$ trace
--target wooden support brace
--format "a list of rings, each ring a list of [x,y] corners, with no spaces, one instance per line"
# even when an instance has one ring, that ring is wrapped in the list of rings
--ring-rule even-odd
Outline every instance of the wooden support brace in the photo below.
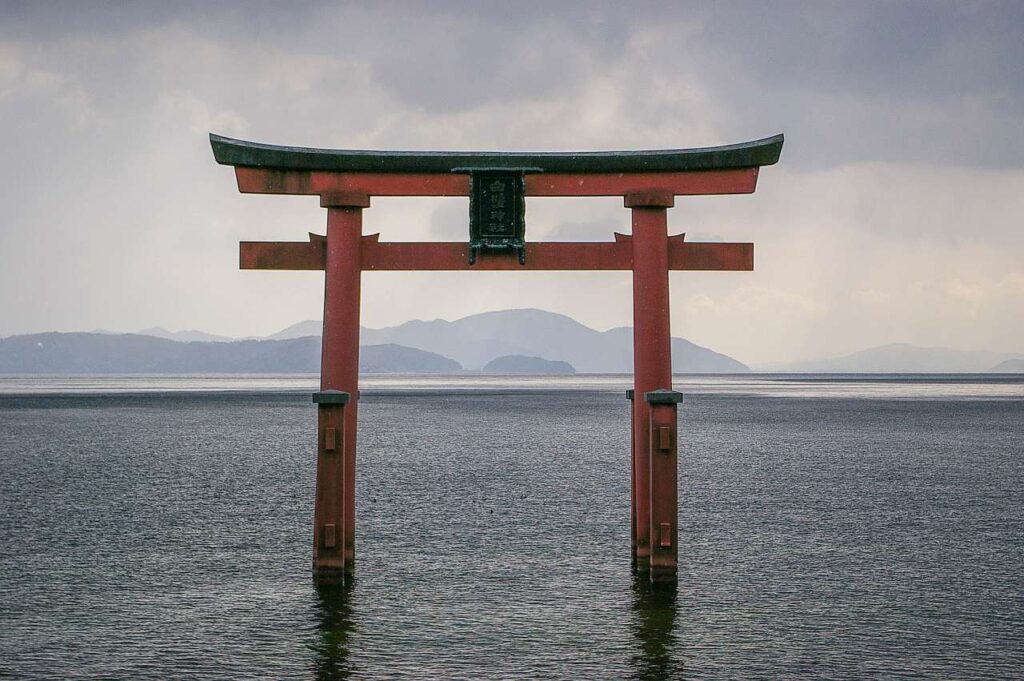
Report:
[[[633,265],[633,253],[630,235],[615,234],[615,242],[549,242],[527,243],[526,250],[528,257],[525,265],[503,253],[481,253],[473,265],[468,264],[468,243],[436,242],[379,242],[379,234],[362,236],[362,271],[510,271],[631,270]],[[668,269],[676,271],[753,271],[753,243],[685,242],[685,234],[668,238]],[[240,269],[295,270],[324,270],[326,260],[326,241],[322,236],[311,234],[309,242],[240,242]]]

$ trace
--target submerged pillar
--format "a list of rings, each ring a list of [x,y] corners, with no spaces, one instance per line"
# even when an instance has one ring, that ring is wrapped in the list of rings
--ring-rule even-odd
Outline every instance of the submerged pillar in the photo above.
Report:
[[[650,478],[650,524],[649,533],[651,544],[649,560],[651,580],[655,582],[675,582],[677,574],[678,552],[677,405],[682,399],[681,393],[670,390],[656,390],[646,393],[644,401],[649,405],[649,449],[648,454]]]
[[[362,210],[370,205],[369,196],[363,193],[343,191],[326,193],[321,196],[321,206],[328,209],[325,261],[325,293],[321,369],[321,391],[341,391],[357,398],[347,404],[343,411],[344,425],[341,451],[342,483],[337,489],[338,500],[325,500],[325,504],[339,503],[343,511],[337,531],[343,573],[350,574],[354,568],[355,546],[355,493],[359,358],[359,341],[362,228]]]
[[[637,528],[636,519],[637,515],[636,502],[635,440],[634,435],[634,389],[629,389],[625,392],[630,403],[629,409],[630,413],[630,509],[631,565],[635,571],[637,562]]]
[[[316,481],[314,512],[313,574],[317,584],[338,584],[344,582],[345,574],[344,492],[346,481],[344,464],[345,436],[345,414],[349,399],[349,393],[336,390],[326,390],[313,394],[313,400],[318,406]]]
[[[633,494],[635,509],[635,569],[644,573],[650,569],[651,541],[651,495],[649,403],[640,396],[659,389],[672,389],[672,373],[669,297],[669,246],[667,228],[667,208],[674,206],[674,195],[667,191],[651,191],[626,194],[624,203],[632,212],[634,361],[633,435]]]

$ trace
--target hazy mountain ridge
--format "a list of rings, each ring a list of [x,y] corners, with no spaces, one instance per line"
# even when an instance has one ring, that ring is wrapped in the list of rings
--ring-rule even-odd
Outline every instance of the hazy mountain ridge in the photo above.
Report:
[[[248,340],[228,342],[183,342],[136,334],[45,333],[0,338],[0,374],[21,374],[250,373],[318,373],[320,368],[321,345],[319,337],[311,336],[285,340]],[[361,347],[360,370],[367,373],[448,373],[460,371],[462,367],[451,359],[421,350],[392,345]]]
[[[538,369],[590,373],[633,373],[632,329],[623,327],[598,332],[564,315],[533,309],[488,312],[449,322],[445,320],[413,321],[382,329],[362,329],[361,371],[373,372],[420,372],[441,373],[483,369],[495,359],[510,356],[539,359]],[[38,334],[0,339],[0,373],[260,373],[315,372],[319,370],[321,322],[309,320],[287,328],[265,340],[207,341],[184,342],[142,334]],[[750,371],[745,364],[680,338],[672,338],[674,370],[681,373],[730,373]]]
[[[1024,361],[1024,354],[983,351],[963,351],[940,347],[925,347],[902,343],[893,343],[867,349],[839,357],[787,364],[774,370],[798,372],[825,373],[982,373],[1006,371],[1024,371],[1024,369],[996,368],[1004,365],[1015,366],[1014,362]]]
[[[482,370],[491,360],[508,355],[516,355],[568,362],[579,373],[633,373],[632,328],[620,327],[603,332],[592,329],[564,315],[536,309],[520,309],[482,313],[451,321],[437,319],[428,321],[414,320],[396,326],[377,329],[363,328],[360,335],[367,343],[392,343],[426,350],[454,359],[470,370]],[[697,345],[681,338],[672,338],[674,371],[681,373],[732,373],[749,371],[749,367],[728,356]],[[313,330],[319,333],[321,321],[307,320],[273,335],[272,339]]]
[[[304,320],[266,337],[269,340],[286,340],[303,337],[312,336],[320,336],[322,333],[322,321],[318,320]]]
[[[204,332],[192,329],[174,332],[168,330],[162,327],[157,326],[141,330],[135,333],[142,335],[184,342],[191,342],[195,341],[206,342],[232,342],[238,340],[251,340],[249,339],[237,339]]]
[[[461,372],[463,368],[458,362],[438,354],[394,344],[375,344],[360,346],[360,372],[367,373],[451,373]],[[315,338],[319,349],[319,338]],[[315,371],[319,371],[319,362]]]
[[[991,372],[996,373],[1024,373],[1024,358],[1019,359],[1009,359],[1002,362],[991,368]]]
[[[514,357],[513,366],[535,357],[540,374],[555,368],[545,363],[561,363],[579,373],[632,373],[632,328],[620,327],[600,332],[563,315],[530,308],[483,313],[456,320],[417,320],[379,329],[362,328],[361,371],[373,373],[404,372],[452,373],[465,370],[506,371],[487,364],[499,358]],[[263,339],[237,340],[193,330],[172,332],[157,326],[136,334],[120,334],[98,329],[89,333],[46,333],[0,338],[0,373],[258,373],[319,372],[321,320],[306,320]],[[841,356],[760,368],[765,371],[804,373],[1024,373],[1024,353],[966,351],[892,343]],[[671,339],[676,373],[729,373],[750,371],[744,364],[681,338]]]

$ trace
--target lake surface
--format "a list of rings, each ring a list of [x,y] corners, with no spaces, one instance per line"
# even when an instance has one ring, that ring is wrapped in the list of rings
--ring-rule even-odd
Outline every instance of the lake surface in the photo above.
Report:
[[[360,405],[356,580],[344,588],[317,591],[310,580],[315,411],[309,396],[315,376],[0,378],[0,677],[191,678],[632,678],[867,677],[1004,678],[1024,675],[1024,378],[974,377],[680,376],[680,571],[677,591],[655,592],[630,575],[627,377],[367,377]]]

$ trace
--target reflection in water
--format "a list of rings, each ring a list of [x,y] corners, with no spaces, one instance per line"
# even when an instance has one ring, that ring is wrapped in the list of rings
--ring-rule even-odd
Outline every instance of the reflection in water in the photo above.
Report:
[[[647,680],[682,678],[683,669],[682,662],[672,658],[672,650],[675,639],[673,632],[675,626],[677,610],[677,585],[673,583],[651,583],[646,575],[634,575],[632,587],[633,598],[631,627],[637,643],[637,650],[632,661],[636,678]]]
[[[317,614],[319,619],[318,638],[314,646],[316,656],[315,665],[317,679],[347,679],[352,671],[349,661],[349,638],[354,629],[351,602],[353,580],[348,580],[347,584],[335,585],[321,585],[316,587],[317,597]]]

